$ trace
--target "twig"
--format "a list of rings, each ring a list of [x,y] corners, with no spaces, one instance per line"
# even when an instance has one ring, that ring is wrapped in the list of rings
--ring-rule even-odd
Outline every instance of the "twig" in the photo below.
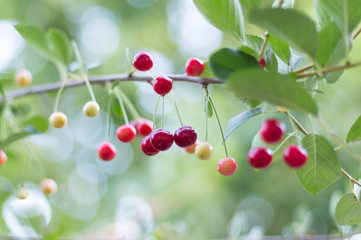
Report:
[[[339,66],[335,66],[323,69],[322,71],[321,69],[321,73],[324,74],[331,72],[334,72],[346,69],[355,67],[361,65],[361,61],[354,63],[346,63],[345,65]],[[297,78],[304,78],[306,77],[319,75],[319,72],[315,71],[309,71],[311,72],[302,73],[304,72],[300,73],[297,74]]]
[[[356,180],[342,168],[341,169],[342,173],[353,183],[361,187],[361,183],[360,183]]]

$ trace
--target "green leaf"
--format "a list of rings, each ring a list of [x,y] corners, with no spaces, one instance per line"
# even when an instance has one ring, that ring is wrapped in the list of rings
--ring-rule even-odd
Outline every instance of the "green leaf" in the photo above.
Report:
[[[30,118],[23,122],[22,123],[23,126],[31,126],[38,131],[43,133],[47,131],[49,127],[49,123],[48,119],[42,116],[34,116]]]
[[[204,107],[204,112],[207,113],[208,118],[212,118],[213,114],[213,109],[209,100],[208,98],[208,102],[206,99]]]
[[[268,41],[268,43],[270,47],[279,58],[288,65],[291,54],[289,47],[287,44],[277,37],[273,35],[270,35]]]
[[[254,50],[250,47],[245,45],[243,45],[239,47],[238,50],[251,56],[258,60],[260,59],[259,54]]]
[[[262,0],[240,0],[240,1],[243,7],[244,6],[246,8],[256,8],[261,6],[262,2]]]
[[[329,16],[337,25],[342,31],[342,32],[348,34],[358,25],[361,20],[361,9],[359,0],[331,0],[333,1],[325,0],[318,0],[317,5],[319,13],[325,15],[326,12]],[[345,20],[348,24],[346,27]],[[346,12],[346,17],[344,16]]]
[[[263,71],[264,70],[248,70],[241,73],[234,73],[227,81],[228,88],[238,97],[245,97],[254,100],[267,101],[273,104],[300,111],[317,114],[317,106],[307,91],[298,84],[296,83],[295,78],[296,76],[292,74],[288,75],[284,75],[276,73]]]
[[[295,170],[297,176],[300,182],[305,189],[313,195],[315,195],[322,190],[335,181],[340,178],[341,174],[341,167],[335,152],[334,151],[332,146],[325,137],[319,135],[309,134],[302,139],[302,144],[308,153],[308,159],[306,164],[302,168]]]
[[[209,66],[209,65],[208,61],[206,61],[202,64],[204,64],[204,72],[198,77],[201,78],[215,78],[215,76],[211,70]]]
[[[242,125],[249,119],[255,116],[260,114],[262,111],[262,107],[259,107],[254,109],[248,110],[237,115],[228,120],[228,124],[226,132],[224,142],[229,137],[232,132]]]
[[[323,27],[327,25],[331,22],[331,18],[328,12],[324,11],[320,4],[320,0],[314,0],[314,6],[316,14],[317,19],[321,27]]]
[[[361,223],[361,204],[359,199],[352,193],[349,193],[343,196],[342,196],[338,203],[337,203],[335,211],[335,218],[338,224],[343,225],[355,225]]]
[[[361,139],[361,114],[355,122],[354,122],[349,131],[347,135],[346,142],[347,143],[360,141]]]
[[[115,115],[120,117],[123,116],[123,112],[120,104],[121,104],[119,99],[117,97],[113,97],[113,99],[112,108]]]
[[[213,72],[221,81],[225,81],[229,76],[236,72],[241,72],[250,68],[255,68],[262,69],[259,65],[257,60],[253,57],[239,50],[230,48],[224,48],[219,50],[212,55],[209,60],[209,65]]]
[[[212,24],[220,30],[226,33],[230,34],[242,42],[244,38],[244,23],[243,14],[240,2],[237,0],[194,0],[194,2],[198,8],[209,21]]]
[[[24,117],[30,113],[31,111],[31,106],[25,103],[21,103],[16,105],[11,105],[11,108],[10,108],[13,115],[17,117]]]
[[[72,55],[72,46],[66,34],[62,31],[58,29],[52,28],[48,31],[48,38],[50,45],[50,50],[52,53],[54,57],[55,57],[64,64],[66,65],[70,62]]]
[[[267,43],[265,50],[263,58],[264,58],[266,63],[265,67],[270,71],[274,72],[278,72],[278,64],[277,59],[274,54],[270,47],[269,47]],[[246,37],[246,41],[247,45],[251,47],[255,52],[260,53],[264,40],[264,39],[254,35],[247,34]]]
[[[292,9],[280,9],[255,9],[251,11],[249,16],[250,22],[260,27],[281,38],[285,42],[298,51],[306,53],[312,57],[316,54],[317,46],[317,34],[315,24],[312,20],[300,13]]]
[[[30,131],[20,131],[22,132],[15,133],[7,137],[5,140],[1,141],[0,142],[0,149],[3,149],[12,143],[17,141],[30,135],[34,134],[36,132]]]
[[[15,28],[24,39],[33,46],[46,56],[48,57],[52,55],[49,49],[49,46],[45,31],[41,28],[36,26],[30,25],[22,25],[20,24],[15,26]]]
[[[5,94],[4,89],[2,84],[0,81],[0,93],[3,97]]]

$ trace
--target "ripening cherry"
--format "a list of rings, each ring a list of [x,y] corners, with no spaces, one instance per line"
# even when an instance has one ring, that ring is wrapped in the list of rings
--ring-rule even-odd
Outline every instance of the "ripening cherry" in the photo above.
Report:
[[[0,150],[0,166],[2,166],[6,164],[8,159],[7,160],[7,156],[3,150]]]
[[[202,61],[200,59],[196,58],[190,58],[186,63],[185,67],[186,73],[190,76],[197,76],[201,75],[204,71],[204,65]]]
[[[263,69],[265,67],[266,63],[264,58],[263,57],[259,60],[259,64]]]
[[[56,182],[52,179],[48,178],[44,178],[40,183],[40,188],[42,192],[46,195],[56,194],[58,188]]]
[[[93,117],[97,116],[100,110],[100,108],[97,102],[93,101],[90,101],[86,103],[83,107],[83,111],[84,115],[89,117]]]
[[[15,84],[20,87],[26,87],[30,85],[32,81],[32,76],[31,72],[25,69],[20,69],[22,70],[18,70],[15,75]]]
[[[182,126],[175,131],[174,136],[174,141],[179,147],[184,148],[192,146],[197,140],[197,134],[194,128],[193,128],[189,126]]]
[[[212,150],[212,146],[207,142],[201,142],[196,146],[195,150],[195,154],[199,159],[203,160],[207,160],[211,157],[213,152]]]
[[[285,162],[289,167],[294,168],[299,168],[303,166],[304,166],[307,161],[308,156],[307,151],[301,146],[297,146],[299,145],[291,144],[293,145],[289,145],[284,151],[283,154],[283,158]]]
[[[147,136],[151,133],[153,129],[152,128],[153,123],[150,120],[141,118],[142,119],[136,120],[132,120],[130,123],[136,130],[137,135],[146,136]]]
[[[20,187],[22,188],[18,188],[16,191],[16,194],[15,194],[17,198],[22,200],[27,198],[28,197],[30,193],[29,189],[25,187]]]
[[[116,135],[119,140],[124,143],[128,143],[133,141],[136,135],[136,129],[130,124],[126,124],[121,126],[116,130]]]
[[[140,52],[138,52],[133,58],[133,64],[134,68],[140,71],[146,71],[150,70],[153,66],[153,61],[152,57],[148,52],[142,51]]]
[[[105,143],[100,144],[98,148],[98,155],[101,160],[105,161],[109,161],[115,158],[116,154],[116,149],[112,143],[108,142],[103,142]]]
[[[281,121],[277,119],[266,119],[261,125],[260,130],[261,138],[267,143],[275,143],[281,140],[286,130],[286,125]]]
[[[250,150],[247,155],[249,164],[254,168],[261,169],[268,167],[271,163],[272,159],[272,151],[269,149],[262,147],[255,147],[251,149]]]
[[[229,176],[234,174],[237,168],[237,164],[234,158],[226,157],[227,158],[220,159],[217,164],[217,168],[218,172],[222,174],[222,175]]]
[[[67,122],[67,118],[65,114],[61,112],[55,112],[51,114],[49,118],[49,121],[52,126],[56,128],[63,128],[66,124]]]
[[[168,131],[164,129],[157,129],[151,133],[150,138],[151,143],[155,149],[159,150],[160,151],[165,151],[169,149],[172,146],[174,138],[172,134]]]
[[[199,140],[197,139],[195,143],[192,145],[188,147],[184,148],[186,152],[191,154],[195,153],[196,146],[199,144]]]
[[[153,88],[156,93],[162,96],[164,96],[169,93],[172,89],[172,85],[173,85],[172,81],[173,80],[168,77],[163,76],[157,77],[153,82]]]
[[[151,143],[150,135],[149,135],[145,137],[144,137],[141,142],[141,148],[144,154],[148,155],[149,156],[153,156],[159,153],[159,150],[155,149],[153,145]]]

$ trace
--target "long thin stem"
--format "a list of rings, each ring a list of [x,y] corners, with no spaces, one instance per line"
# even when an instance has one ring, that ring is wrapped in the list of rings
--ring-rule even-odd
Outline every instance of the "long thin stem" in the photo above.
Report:
[[[296,125],[297,129],[301,131],[304,135],[308,135],[308,133],[304,128],[297,120],[290,112],[286,111],[287,112],[283,112],[288,116],[289,116],[293,123]]]
[[[173,93],[173,91],[171,91],[171,95],[172,99],[173,102],[178,116],[181,126],[184,126],[184,122],[180,113],[177,102],[176,101],[175,97]]]
[[[153,130],[156,129],[156,116],[157,110],[161,96],[159,96],[157,100],[153,116]]]
[[[60,88],[57,93],[54,105],[54,107],[53,111],[56,112],[58,111],[59,101],[60,103],[60,97],[65,86],[65,83],[67,82],[62,82],[62,84]]]
[[[140,116],[133,104],[129,99],[125,93],[120,89],[120,88],[119,86],[116,91],[124,102],[126,106],[129,110],[133,116],[133,118],[138,119],[140,118]]]
[[[163,95],[162,98],[162,120],[161,118],[162,129],[164,129],[164,113],[165,105],[164,107],[165,103],[165,99]]]
[[[298,69],[297,69],[291,72],[293,72],[298,73],[303,72],[310,69],[314,67],[314,64],[310,64],[308,65],[307,65]]]
[[[110,131],[111,115],[111,104],[113,100],[113,97],[115,96],[111,95],[111,97],[109,97],[107,109],[108,110],[108,114],[107,129],[107,142],[109,142]]]
[[[345,43],[345,47],[346,55],[345,53],[346,58],[346,62],[349,62],[349,54],[350,46],[349,31],[349,13],[348,4],[348,0],[344,0],[344,28],[345,30],[344,35]]]
[[[224,138],[225,140],[223,130],[219,119],[217,111],[214,105],[211,97],[209,95],[209,101],[212,107],[216,117],[218,124],[221,134],[224,148],[226,157],[228,157],[228,153],[225,141],[224,142]]]
[[[205,101],[205,119],[206,117],[205,122],[205,140],[207,143],[208,139],[208,110],[209,98],[209,94],[207,86],[204,87],[206,92]]]
[[[267,44],[269,37],[269,33],[267,33],[265,34],[265,38],[264,40],[259,54],[260,58],[262,58],[264,54]]]
[[[129,122],[126,110],[124,106],[123,100],[116,91],[117,95],[120,105],[123,115],[124,119],[126,124],[129,124]]]

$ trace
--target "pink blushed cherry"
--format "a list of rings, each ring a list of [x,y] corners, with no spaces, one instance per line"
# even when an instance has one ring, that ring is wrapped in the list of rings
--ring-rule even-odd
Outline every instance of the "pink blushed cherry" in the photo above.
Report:
[[[174,136],[174,141],[179,147],[184,148],[192,146],[197,140],[197,134],[195,130],[190,126],[182,126],[175,131]]]
[[[237,169],[237,164],[234,158],[226,157],[227,158],[220,159],[217,164],[217,168],[218,172],[225,176],[229,176],[234,174]]]
[[[126,124],[117,128],[116,133],[117,139],[124,143],[128,143],[133,141],[136,135],[136,129],[130,124]]]
[[[204,65],[202,61],[200,59],[196,58],[191,58],[186,62],[185,69],[186,73],[190,76],[200,76],[204,71]]]
[[[150,139],[150,135],[149,135],[145,137],[144,137],[141,142],[141,149],[145,155],[146,154],[148,156],[153,156],[159,153],[159,150],[155,149],[152,144]]]
[[[113,144],[108,142],[103,142],[105,143],[100,144],[98,148],[98,155],[101,160],[105,161],[109,161],[115,158],[116,154],[116,149]]]
[[[289,167],[294,168],[299,168],[305,165],[307,161],[308,157],[307,151],[301,146],[296,145],[292,144],[287,147],[286,148],[283,153],[283,158],[285,162]]]
[[[153,66],[153,61],[152,57],[148,52],[142,51],[140,52],[138,52],[133,58],[133,64],[134,68],[140,71],[149,71]]]
[[[272,158],[272,151],[269,149],[262,147],[255,147],[251,149],[250,150],[247,155],[248,161],[251,167],[258,169],[263,169],[267,167],[271,164]]]
[[[2,166],[6,164],[8,159],[7,156],[3,150],[0,150],[0,166]]]

